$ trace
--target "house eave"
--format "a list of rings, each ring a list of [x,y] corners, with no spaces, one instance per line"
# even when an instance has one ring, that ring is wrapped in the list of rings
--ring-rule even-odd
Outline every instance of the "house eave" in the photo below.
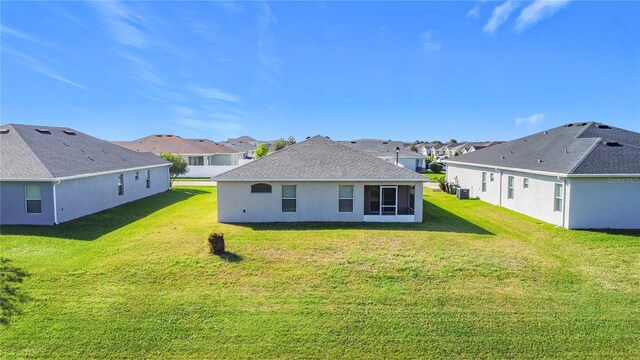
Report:
[[[163,164],[143,166],[139,167],[126,168],[120,169],[101,172],[91,173],[72,176],[61,177],[51,178],[27,178],[5,179],[0,178],[0,182],[54,182],[70,180],[91,177],[113,174],[119,173],[127,171],[133,171],[149,169],[154,168],[165,167],[169,167],[173,164],[167,163],[169,164]]]
[[[508,167],[493,165],[462,162],[458,161],[444,160],[446,164],[471,166],[480,168],[497,169],[510,171],[523,172],[532,174],[549,176],[556,177],[579,178],[607,177],[640,177],[640,174],[636,173],[637,174],[570,174],[566,173],[550,172],[526,169]]]
[[[390,182],[426,182],[430,180],[426,178],[424,179],[349,179],[345,178],[327,179],[307,179],[285,178],[254,178],[251,179],[243,178],[216,179],[215,177],[211,180],[219,182]]]

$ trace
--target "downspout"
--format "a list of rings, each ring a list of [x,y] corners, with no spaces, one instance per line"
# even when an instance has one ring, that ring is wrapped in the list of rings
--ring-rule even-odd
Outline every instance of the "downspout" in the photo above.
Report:
[[[566,195],[567,191],[567,179],[565,178],[563,178],[563,196],[562,215],[562,227],[565,228],[566,228],[565,224],[566,214],[566,207],[567,199]]]
[[[498,170],[500,175],[499,178],[499,206],[502,206],[502,189],[503,175],[502,170],[494,169],[497,170]]]
[[[58,225],[57,209],[57,202],[56,189],[56,185],[60,184],[60,180],[59,180],[53,183],[53,199],[54,219],[54,224],[57,225]]]

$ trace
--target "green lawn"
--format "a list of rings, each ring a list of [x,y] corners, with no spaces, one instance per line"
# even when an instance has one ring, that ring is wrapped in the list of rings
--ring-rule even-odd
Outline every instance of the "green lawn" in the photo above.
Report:
[[[2,227],[0,257],[11,259],[0,263],[4,325],[0,325],[0,358],[363,358],[640,358],[640,232],[614,233],[564,230],[479,201],[458,201],[451,196],[425,189],[426,221],[422,224],[335,224],[217,225],[215,187],[181,188],[57,227]],[[224,231],[229,254],[222,257],[209,255],[205,239],[209,231]]]
[[[181,178],[176,178],[172,180],[178,182],[183,181],[211,181],[211,178],[207,177],[179,177]]]
[[[446,173],[441,173],[437,174],[433,173],[424,173],[423,176],[428,177],[430,182],[437,182],[437,179],[440,178],[446,178]]]

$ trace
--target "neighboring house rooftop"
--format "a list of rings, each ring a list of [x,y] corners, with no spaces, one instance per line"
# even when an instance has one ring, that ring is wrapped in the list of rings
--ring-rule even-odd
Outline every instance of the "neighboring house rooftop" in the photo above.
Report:
[[[0,125],[0,180],[48,180],[144,167],[167,165],[168,162],[151,153],[138,153],[114,144],[66,127],[58,127],[12,124]]]
[[[159,134],[155,134],[131,141],[114,141],[113,143],[127,148],[134,151],[146,152],[150,152],[158,154],[162,153],[202,155],[222,153],[234,153],[238,152],[207,139],[184,139],[179,136],[169,134],[165,135]]]
[[[387,140],[389,141],[374,139],[359,139],[361,140],[343,141],[339,141],[339,143],[363,152],[367,153],[376,157],[396,157],[396,147],[400,148],[399,153],[400,157],[423,157],[421,154],[405,149],[406,143],[399,141],[395,141]]]
[[[572,123],[511,141],[495,145],[447,160],[448,163],[456,163],[473,164],[560,174],[640,174],[640,133],[635,132],[593,122]]]
[[[387,162],[379,158],[340,143],[318,135],[290,146],[224,173],[215,178],[215,180],[225,181],[264,181],[287,180],[318,180],[323,181],[334,180],[338,181],[345,180],[392,180],[425,181],[424,177],[414,172]]]

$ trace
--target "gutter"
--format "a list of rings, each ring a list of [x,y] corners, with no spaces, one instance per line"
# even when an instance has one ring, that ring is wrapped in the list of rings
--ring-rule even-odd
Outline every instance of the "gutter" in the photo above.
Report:
[[[242,178],[220,179],[214,177],[212,180],[219,182],[427,182],[430,180],[425,177],[422,179],[347,179],[343,178],[331,179],[304,179],[288,178],[290,179],[283,178],[279,179],[267,178],[262,178],[252,179]]]
[[[54,225],[58,225],[57,206],[56,186],[56,185],[60,184],[61,181],[59,179],[58,181],[53,183],[53,199],[54,219]]]
[[[494,165],[486,164],[478,164],[462,162],[444,160],[443,162],[447,164],[447,166],[452,165],[462,165],[486,169],[504,170],[549,176],[556,177],[579,178],[620,177],[640,177],[640,173],[622,174],[577,174],[563,173],[549,172],[517,168],[506,167]]]
[[[133,171],[164,167],[164,166],[169,167],[173,164],[170,163],[164,164],[121,169],[108,171],[93,173],[71,176],[55,178],[48,178],[40,179],[34,178],[12,179],[0,179],[1,182],[50,182],[70,180],[83,178],[97,176],[113,174],[125,172],[129,171]]]

